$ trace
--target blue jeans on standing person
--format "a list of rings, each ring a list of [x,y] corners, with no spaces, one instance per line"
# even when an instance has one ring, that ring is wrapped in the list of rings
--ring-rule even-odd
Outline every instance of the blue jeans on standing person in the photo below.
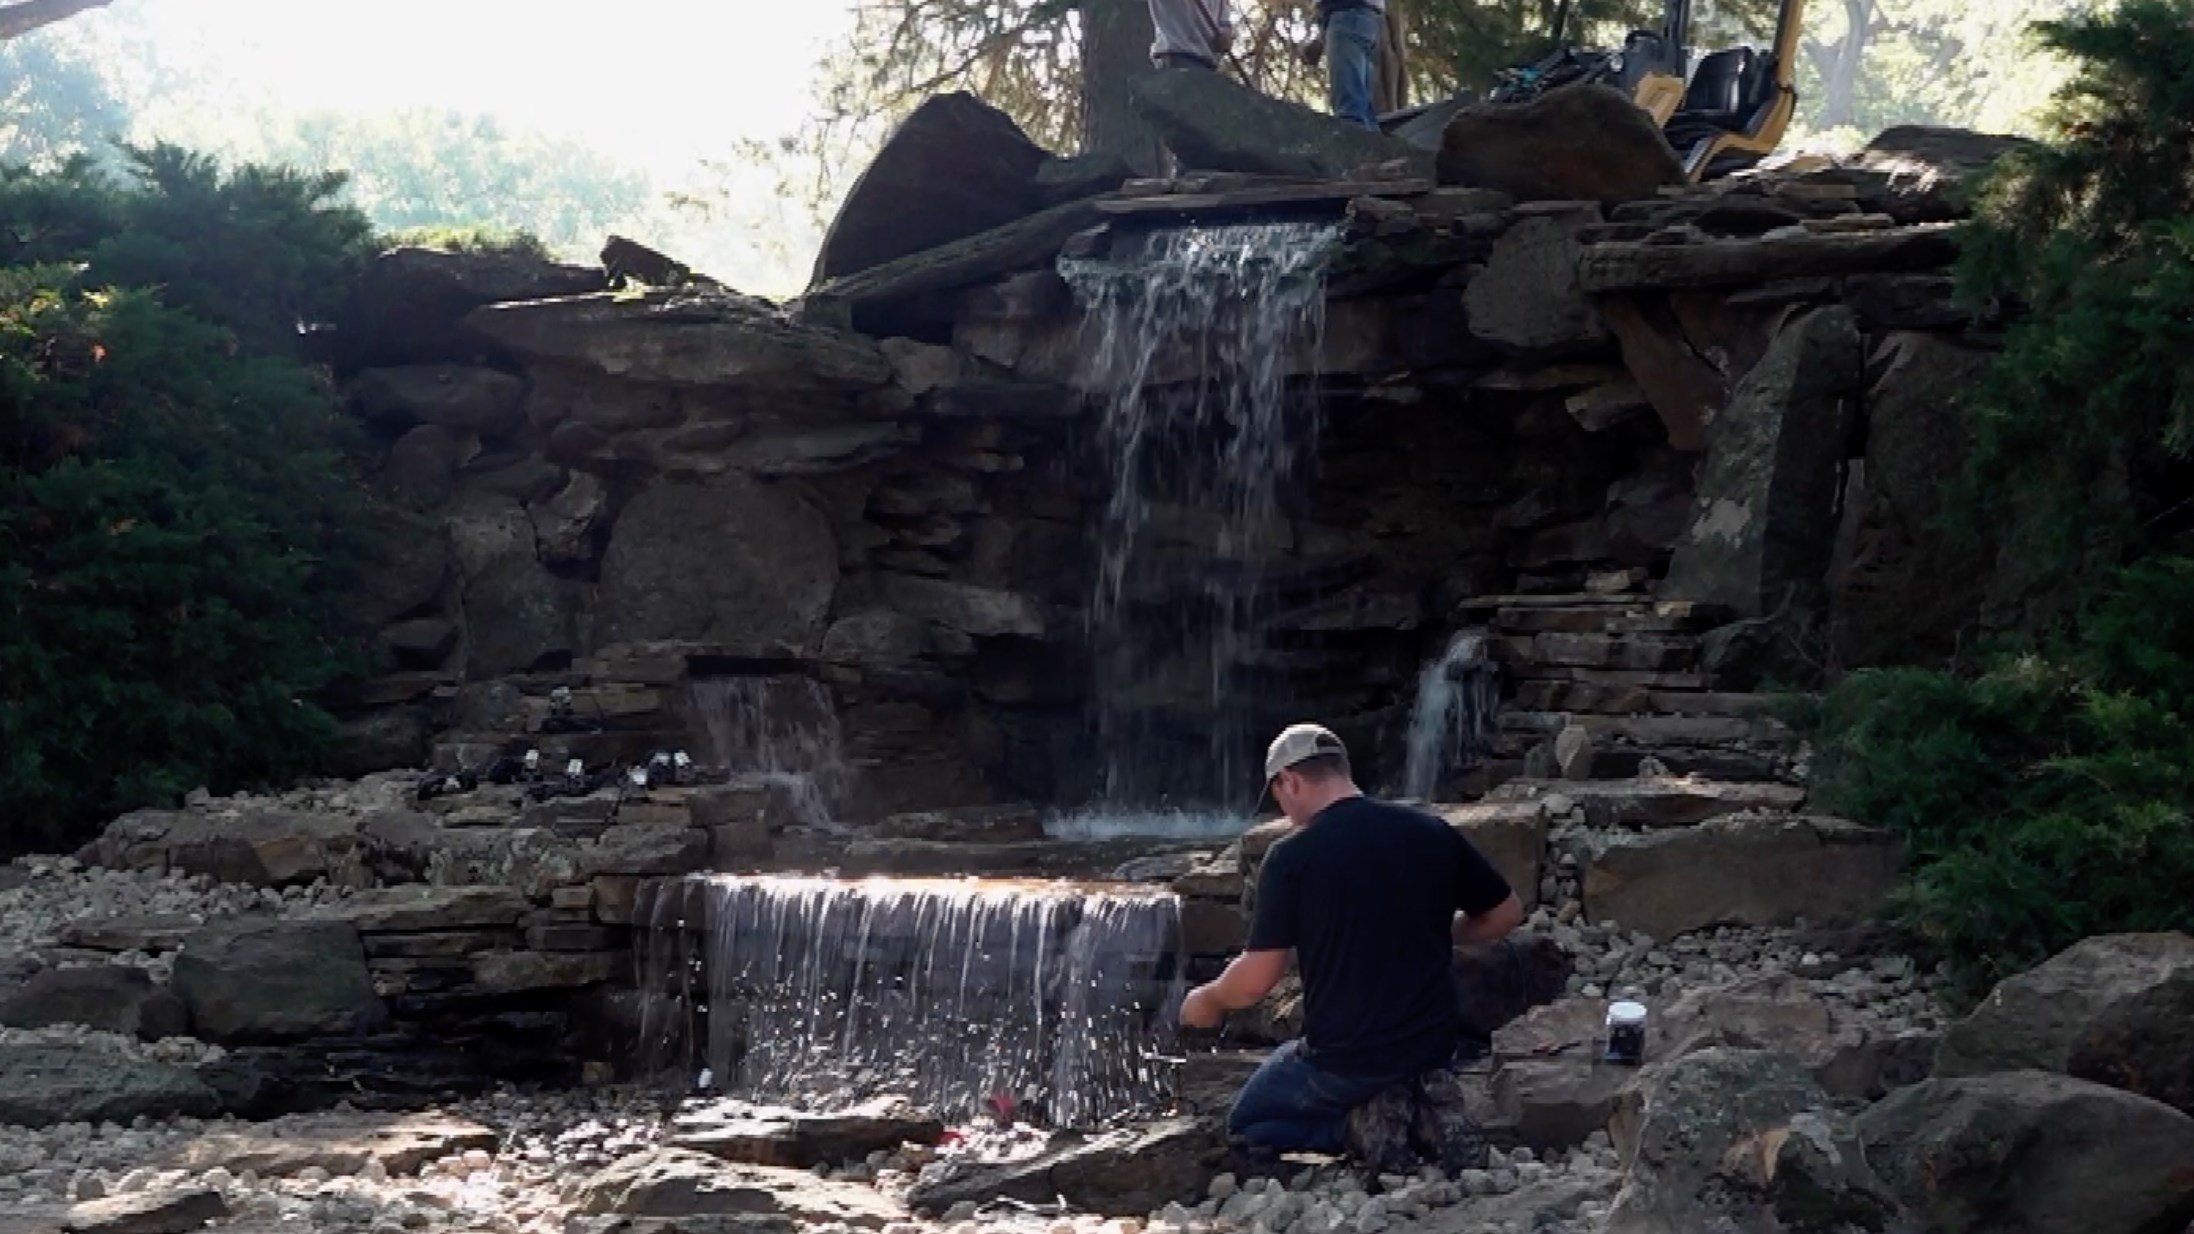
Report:
[[[1374,100],[1374,90],[1385,27],[1385,15],[1377,9],[1362,6],[1335,11],[1327,18],[1326,49],[1331,109],[1335,116],[1377,131],[1379,126]]]
[[[1254,1072],[1237,1097],[1228,1117],[1228,1131],[1249,1143],[1282,1152],[1297,1151],[1337,1154],[1343,1149],[1349,1112],[1392,1086],[1412,1077],[1410,1073],[1372,1077],[1345,1076],[1319,1068],[1302,1054],[1300,1039],[1280,1045]]]

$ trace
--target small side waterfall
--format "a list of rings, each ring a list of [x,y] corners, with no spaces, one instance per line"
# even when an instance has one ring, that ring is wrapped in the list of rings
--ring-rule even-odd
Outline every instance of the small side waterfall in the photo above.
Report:
[[[728,1092],[810,1108],[842,1107],[881,1093],[898,1093],[952,1115],[973,1114],[999,1095],[1053,1126],[1085,1126],[1156,1107],[1168,1092],[1172,1031],[1183,986],[1178,967],[1179,903],[1171,894],[1058,883],[955,880],[704,876],[659,885],[643,912],[642,963],[650,992],[683,992],[683,1025],[659,1009],[650,1014],[651,1037],[688,1036],[686,1067],[701,1062]]]
[[[735,777],[782,785],[788,792],[801,823],[818,826],[831,822],[851,787],[851,771],[844,756],[840,726],[829,694],[819,682],[801,675],[694,678],[689,687],[693,710],[707,730],[711,763]]]
[[[1100,533],[1100,568],[1092,615],[1099,738],[1104,748],[1103,799],[1111,804],[1146,803],[1171,795],[1223,799],[1240,790],[1255,743],[1244,680],[1263,650],[1257,627],[1272,599],[1264,585],[1270,565],[1293,550],[1286,505],[1315,450],[1316,408],[1290,392],[1289,375],[1317,353],[1325,322],[1324,271],[1339,235],[1335,226],[1293,223],[1182,228],[1152,232],[1107,259],[1061,260],[1060,271],[1088,313],[1088,383],[1104,397],[1100,443],[1113,488]]]
[[[1498,669],[1489,656],[1486,632],[1468,629],[1455,635],[1439,657],[1427,665],[1421,673],[1406,742],[1406,762],[1400,785],[1401,795],[1424,800],[1434,799],[1445,775],[1471,767],[1490,749],[1500,702]]]

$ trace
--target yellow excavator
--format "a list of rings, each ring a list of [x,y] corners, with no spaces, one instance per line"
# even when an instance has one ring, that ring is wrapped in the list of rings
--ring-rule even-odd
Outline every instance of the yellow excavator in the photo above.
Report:
[[[1565,46],[1536,64],[1506,71],[1488,97],[1493,102],[1520,101],[1561,85],[1599,82],[1625,91],[1660,127],[1693,183],[1752,167],[1778,147],[1796,111],[1795,82],[1805,0],[1782,0],[1773,44],[1765,49],[1739,46],[1708,52],[1691,64],[1691,0],[1669,0],[1660,29],[1632,31],[1620,51],[1594,51]]]

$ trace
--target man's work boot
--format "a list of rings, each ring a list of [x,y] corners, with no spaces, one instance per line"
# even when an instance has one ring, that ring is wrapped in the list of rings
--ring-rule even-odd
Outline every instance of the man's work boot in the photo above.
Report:
[[[1489,1145],[1470,1113],[1466,1074],[1457,1069],[1441,1069],[1426,1073],[1413,1085],[1419,1098],[1415,1101],[1409,1135],[1415,1146],[1438,1163],[1443,1171],[1452,1177],[1467,1169],[1485,1169],[1489,1160]]]
[[[1347,1119],[1344,1143],[1347,1153],[1375,1173],[1409,1173],[1415,1171],[1417,1159],[1409,1144],[1416,1103],[1412,1084],[1406,1082],[1391,1087],[1351,1111]]]

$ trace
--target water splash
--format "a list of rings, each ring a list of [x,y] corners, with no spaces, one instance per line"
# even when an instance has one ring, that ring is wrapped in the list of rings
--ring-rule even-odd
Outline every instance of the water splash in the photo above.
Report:
[[[1245,815],[1219,811],[1175,810],[1119,810],[1100,807],[1046,816],[1042,823],[1046,837],[1064,840],[1102,840],[1133,837],[1166,840],[1202,840],[1229,841],[1240,836],[1253,821]]]
[[[1491,749],[1500,700],[1498,670],[1489,655],[1488,634],[1477,629],[1458,633],[1439,656],[1422,670],[1407,737],[1406,760],[1400,787],[1401,795],[1422,800],[1433,800],[1446,774],[1472,767]]]
[[[1146,233],[1127,253],[1102,260],[1062,259],[1059,270],[1085,308],[1089,351],[1085,380],[1105,404],[1098,436],[1113,487],[1101,528],[1098,580],[1092,608],[1099,738],[1106,758],[1101,795],[1107,802],[1146,801],[1170,791],[1207,797],[1239,788],[1256,744],[1243,676],[1264,650],[1257,626],[1272,600],[1263,585],[1268,566],[1293,548],[1286,504],[1315,449],[1316,417],[1309,399],[1292,396],[1289,378],[1315,362],[1325,324],[1324,271],[1339,235],[1332,226],[1294,223],[1183,228]]]
[[[707,731],[713,765],[739,779],[779,785],[789,793],[798,822],[816,827],[830,823],[850,791],[852,774],[844,755],[841,730],[830,696],[821,683],[802,675],[695,678],[689,686],[693,710]]]
[[[641,948],[649,1038],[693,1075],[696,1062],[741,1096],[814,1108],[843,1108],[881,1093],[899,1093],[950,1115],[972,1115],[1000,1093],[1053,1126],[1086,1126],[1157,1108],[1169,1091],[1173,1029],[1181,994],[1179,903],[1170,893],[1031,881],[706,876],[656,884]]]

